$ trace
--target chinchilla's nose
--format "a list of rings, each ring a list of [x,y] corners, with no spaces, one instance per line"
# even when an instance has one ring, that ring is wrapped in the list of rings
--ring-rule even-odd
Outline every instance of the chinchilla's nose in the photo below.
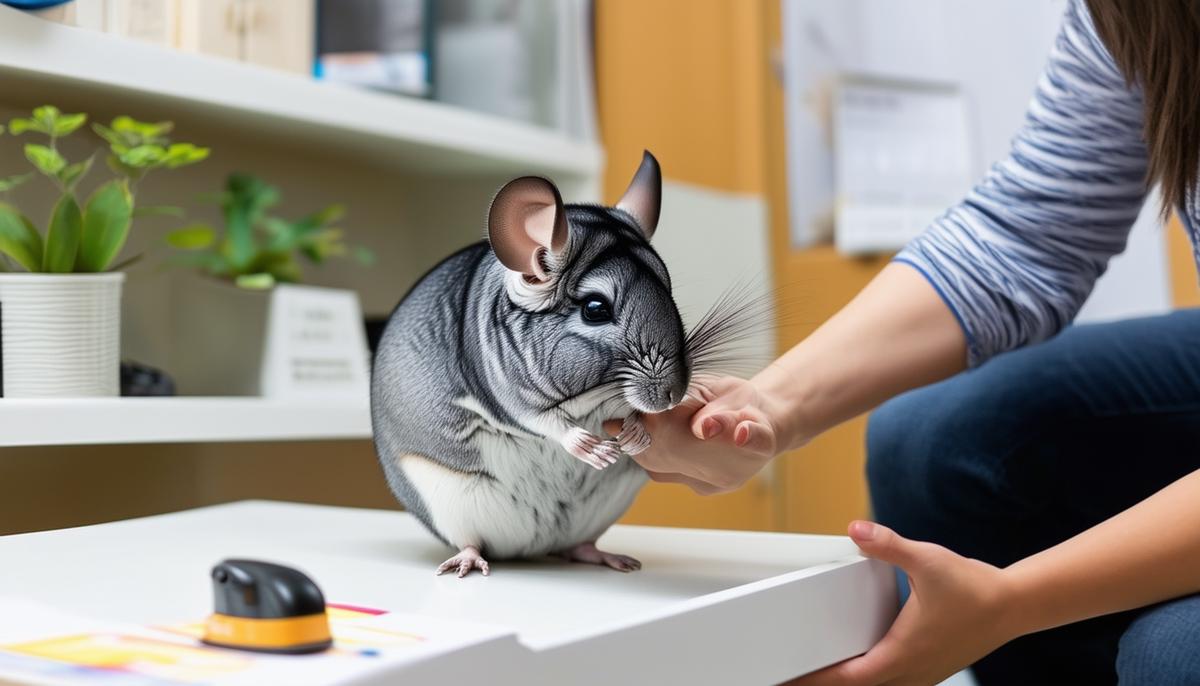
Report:
[[[678,386],[671,389],[669,396],[670,404],[673,406],[678,405],[683,399],[686,393],[686,387]]]

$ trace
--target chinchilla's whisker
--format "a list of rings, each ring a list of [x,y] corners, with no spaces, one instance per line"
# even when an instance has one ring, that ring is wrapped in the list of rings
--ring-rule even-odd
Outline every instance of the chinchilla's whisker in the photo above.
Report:
[[[756,293],[752,282],[744,282],[735,285],[723,293],[686,336],[685,347],[688,359],[694,373],[738,372],[749,373],[760,367],[767,360],[757,360],[762,356],[756,341],[774,325],[772,293]]]
[[[769,323],[771,318],[770,295],[753,294],[744,284],[727,290],[702,318],[687,336],[688,351],[701,352],[709,346],[735,338],[756,334],[760,325]]]

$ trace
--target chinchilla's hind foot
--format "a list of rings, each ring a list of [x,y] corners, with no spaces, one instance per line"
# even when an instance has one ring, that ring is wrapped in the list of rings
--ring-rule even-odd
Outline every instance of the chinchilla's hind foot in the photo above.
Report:
[[[640,570],[643,565],[640,561],[630,556],[611,553],[598,549],[593,541],[579,544],[561,554],[565,558],[570,561],[607,566],[617,571],[628,572]]]
[[[442,563],[435,572],[439,576],[449,571],[457,569],[457,577],[462,578],[466,576],[474,569],[478,569],[484,576],[488,576],[490,572],[489,562],[483,558],[479,549],[474,546],[466,546],[459,553]]]
[[[619,444],[614,440],[605,440],[580,427],[573,427],[567,432],[562,441],[563,447],[573,456],[596,469],[601,470],[614,463],[619,459],[621,452]]]

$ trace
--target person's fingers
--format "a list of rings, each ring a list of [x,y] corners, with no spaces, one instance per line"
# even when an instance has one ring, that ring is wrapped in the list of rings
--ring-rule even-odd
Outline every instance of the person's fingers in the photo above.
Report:
[[[696,438],[703,440],[708,440],[732,431],[737,424],[737,413],[729,410],[716,407],[710,404],[696,413],[693,417],[691,423],[691,429]]]
[[[734,444],[755,453],[762,455],[770,455],[774,453],[775,439],[773,430],[768,426],[757,421],[748,419],[739,422],[734,429],[733,436]]]
[[[921,567],[929,553],[929,544],[909,540],[897,534],[887,527],[869,521],[857,520],[848,525],[848,533],[864,555],[893,564],[911,574]]]
[[[623,420],[619,419],[611,419],[603,422],[603,428],[605,432],[611,436],[615,437],[619,435],[623,426]]]
[[[688,389],[687,395],[694,398],[702,404],[706,404],[715,399],[716,394],[712,389],[712,383],[717,379],[708,378],[703,379],[694,379]]]
[[[678,405],[672,409],[672,411],[689,412],[694,412],[698,410],[708,403],[711,399],[711,394],[703,393],[698,387],[689,387],[684,397]]]
[[[787,683],[785,686],[874,686],[884,683],[898,673],[900,655],[897,642],[886,637],[864,655],[844,661]]]

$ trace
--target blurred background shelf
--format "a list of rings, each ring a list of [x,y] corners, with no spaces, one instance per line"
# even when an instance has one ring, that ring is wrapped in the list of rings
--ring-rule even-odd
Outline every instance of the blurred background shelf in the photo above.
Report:
[[[202,442],[279,441],[361,439],[370,437],[369,409],[366,403],[279,401],[259,398],[205,397],[170,397],[160,398],[50,399],[5,399],[0,406],[0,447],[26,446]]]
[[[600,174],[605,156],[598,144],[574,140],[561,132],[430,101],[366,91],[224,59],[192,54],[45,21],[0,5],[0,75],[6,104],[53,101],[66,109],[83,106],[98,115],[145,109],[182,127],[215,129],[257,139],[266,139],[422,175],[471,176],[536,173],[567,180],[585,179]],[[104,112],[106,102],[114,111]]]

